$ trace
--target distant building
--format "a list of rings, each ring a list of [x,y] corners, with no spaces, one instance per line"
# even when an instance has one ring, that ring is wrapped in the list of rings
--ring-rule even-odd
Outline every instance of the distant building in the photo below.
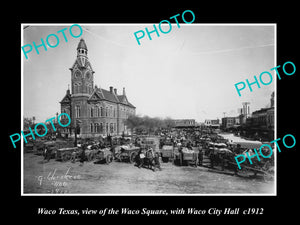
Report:
[[[233,128],[239,125],[240,124],[239,121],[239,117],[223,117],[222,120],[222,128],[224,129],[228,129]]]
[[[245,132],[246,136],[251,136],[255,138],[262,138],[262,139],[270,141],[274,139],[274,126],[275,122],[274,115],[274,91],[271,96],[270,103],[270,107],[262,108],[253,112],[251,117],[247,118],[247,121],[245,125],[244,124],[242,130]]]
[[[218,119],[206,119],[204,123],[205,127],[216,128],[220,128],[220,120]]]
[[[274,91],[271,96],[270,103],[271,106],[267,108],[262,108],[259,110],[255,111],[252,113],[251,124],[252,126],[260,129],[269,130],[274,130]]]
[[[249,107],[250,103],[248,102],[244,102],[242,103],[243,107],[238,109],[239,117],[239,124],[246,124],[247,120],[251,115],[250,110],[250,105]]]
[[[196,122],[195,119],[181,119],[179,120],[174,120],[175,126],[177,128],[191,127],[195,127],[196,126]]]

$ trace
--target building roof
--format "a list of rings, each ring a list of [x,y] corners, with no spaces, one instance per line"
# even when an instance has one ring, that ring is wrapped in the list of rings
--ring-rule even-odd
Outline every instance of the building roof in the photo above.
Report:
[[[273,107],[270,107],[266,108],[262,108],[259,110],[255,110],[257,111],[252,112],[252,116],[254,114],[265,113],[269,110],[275,108]]]
[[[111,92],[107,90],[101,88],[95,87],[95,88],[92,94],[90,95],[89,100],[106,100],[112,102],[126,105],[133,108],[137,108],[135,106],[130,103],[127,99],[126,95],[117,95],[113,92]]]
[[[80,41],[78,45],[77,49],[83,49],[87,50],[87,47],[85,42],[84,39],[80,39]]]
[[[71,96],[69,88],[66,92],[65,96],[63,98],[60,102],[61,103],[68,103],[69,104],[71,100]]]

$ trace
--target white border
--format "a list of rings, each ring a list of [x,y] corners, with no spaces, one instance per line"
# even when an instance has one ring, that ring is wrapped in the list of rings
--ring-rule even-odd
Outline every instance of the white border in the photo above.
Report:
[[[235,194],[230,194],[226,193],[220,194],[221,193],[215,194],[159,194],[161,193],[155,194],[50,194],[38,193],[34,194],[24,193],[24,158],[23,137],[21,137],[21,196],[277,196],[277,151],[275,151],[276,147],[274,146],[275,175],[274,180],[274,193],[264,194],[253,193],[243,194],[239,193]],[[180,26],[218,26],[274,26],[274,68],[277,64],[277,23],[210,23],[205,23],[201,24],[197,23],[191,24],[180,24]],[[23,26],[29,25],[40,26],[70,26],[75,23],[21,23],[21,46],[25,45],[23,44]],[[23,64],[24,62],[22,52],[20,49],[21,53],[21,116],[21,130],[23,127],[23,93],[24,89],[23,86],[24,82],[23,78],[24,70]],[[83,23],[78,25],[101,26],[121,26],[149,25],[153,25],[153,23],[134,23],[120,24],[116,23],[112,24],[102,23],[98,24],[88,23]],[[275,114],[274,121],[275,119],[274,132],[274,136],[277,140],[277,79],[273,79],[275,80],[274,89],[275,106],[274,108]]]

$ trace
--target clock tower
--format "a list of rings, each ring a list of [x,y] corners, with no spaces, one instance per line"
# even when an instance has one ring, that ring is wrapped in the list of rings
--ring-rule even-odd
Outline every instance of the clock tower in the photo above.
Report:
[[[108,91],[102,88],[98,88],[94,83],[94,73],[88,58],[88,50],[84,38],[79,41],[76,51],[77,51],[77,55],[75,61],[70,69],[71,73],[71,88],[67,90],[64,98],[60,101],[62,113],[67,113],[71,119],[71,123],[70,127],[61,129],[61,133],[65,135],[74,135],[76,138],[79,133],[81,138],[95,138],[101,135],[118,135],[127,131],[125,122],[129,115],[135,115],[135,107],[128,101],[124,88],[123,90],[123,94],[118,94],[117,89],[110,86]]]
[[[77,50],[77,57],[72,67],[71,69],[70,67],[71,73],[71,86],[72,96],[82,96],[84,95],[89,96],[93,91],[93,80],[94,72],[88,59],[87,54],[88,50],[85,42],[84,39],[81,39],[78,45]]]

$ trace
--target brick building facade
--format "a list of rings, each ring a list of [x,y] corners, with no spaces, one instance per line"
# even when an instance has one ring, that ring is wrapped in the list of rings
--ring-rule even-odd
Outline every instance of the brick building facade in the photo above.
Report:
[[[117,93],[117,89],[111,86],[108,91],[94,85],[94,72],[87,56],[87,47],[85,41],[81,39],[77,48],[77,57],[73,65],[70,69],[71,73],[71,92],[68,88],[64,97],[60,102],[61,106],[61,113],[68,113],[72,120],[71,127],[78,127],[77,133],[79,133],[81,137],[96,137],[102,135],[118,135],[127,132],[125,121],[129,115],[135,115],[135,107],[128,101],[124,87],[121,95]],[[70,133],[70,129],[66,128],[62,133]]]

